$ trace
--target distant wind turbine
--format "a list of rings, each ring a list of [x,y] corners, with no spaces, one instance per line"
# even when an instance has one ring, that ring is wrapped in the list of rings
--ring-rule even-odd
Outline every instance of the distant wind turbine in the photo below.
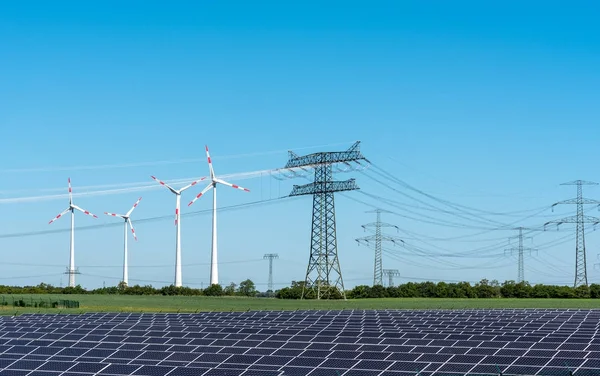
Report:
[[[218,284],[218,271],[217,238],[217,209],[216,192],[217,184],[222,184],[237,189],[249,192],[249,189],[244,188],[234,184],[232,184],[217,178],[214,173],[212,162],[209,152],[208,146],[205,146],[210,173],[211,184],[209,185],[196,196],[187,206],[190,206],[198,199],[212,188],[213,190],[213,207],[212,230],[212,241],[211,260],[210,285]]]
[[[73,204],[72,193],[71,180],[69,177],[68,180],[69,207],[59,214],[48,223],[51,224],[57,220],[68,212],[71,212],[71,219],[70,242],[70,259],[69,266],[65,274],[69,274],[69,287],[75,287],[75,274],[79,274],[78,273],[75,268],[74,238],[74,216],[75,210],[81,211],[85,214],[93,217],[98,218],[97,216]]]
[[[123,278],[122,282],[126,285],[128,285],[128,246],[127,242],[128,224],[135,240],[137,241],[137,237],[133,226],[131,221],[130,216],[134,210],[138,205],[142,198],[141,196],[135,203],[132,207],[125,215],[106,212],[104,214],[115,217],[121,217],[124,221],[124,251],[123,274]]]
[[[176,255],[175,278],[175,287],[182,287],[181,253],[180,221],[180,208],[181,196],[182,192],[195,185],[199,182],[206,179],[206,177],[203,177],[182,188],[177,190],[168,185],[154,176],[151,176],[152,179],[156,181],[160,184],[164,186],[176,195],[175,223],[176,227]]]

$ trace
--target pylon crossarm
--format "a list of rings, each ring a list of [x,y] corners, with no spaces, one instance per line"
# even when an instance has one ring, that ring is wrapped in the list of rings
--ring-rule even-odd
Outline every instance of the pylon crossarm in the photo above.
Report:
[[[362,154],[359,149],[360,142],[356,142],[352,147],[345,151],[337,152],[323,152],[315,153],[303,156],[299,156],[292,152],[289,152],[289,159],[285,167],[286,168],[300,167],[310,165],[314,166],[325,165],[330,165],[338,163],[347,163],[362,160],[368,161]]]

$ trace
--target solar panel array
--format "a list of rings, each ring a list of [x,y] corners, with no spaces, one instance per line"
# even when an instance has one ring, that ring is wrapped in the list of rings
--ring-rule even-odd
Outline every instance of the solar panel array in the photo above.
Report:
[[[375,310],[369,311],[269,311],[185,314],[132,314],[100,313],[76,315],[59,315],[37,314],[0,318],[0,376],[80,376],[84,375],[195,376],[272,376],[279,375],[302,376],[323,376],[494,375],[568,375],[570,371],[577,375],[600,375],[600,338],[598,334],[600,310],[483,310],[439,311]]]

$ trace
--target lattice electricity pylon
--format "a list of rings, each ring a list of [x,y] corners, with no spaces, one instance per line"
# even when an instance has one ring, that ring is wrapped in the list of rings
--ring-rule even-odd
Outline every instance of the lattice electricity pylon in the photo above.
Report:
[[[590,204],[600,205],[600,201],[591,199],[583,198],[582,193],[582,185],[598,185],[598,183],[579,180],[561,184],[562,185],[577,185],[577,198],[566,200],[558,202],[552,205],[552,208],[557,205],[562,204],[577,204],[577,212],[576,216],[572,216],[557,220],[548,222],[544,224],[544,228],[551,223],[556,223],[557,227],[563,223],[576,223],[576,262],[574,288],[583,285],[588,286],[585,241],[585,223],[593,223],[594,226],[600,223],[600,219],[598,218],[584,215],[583,205]]]
[[[505,254],[510,252],[511,256],[514,252],[518,252],[518,278],[517,283],[525,282],[524,271],[524,253],[527,252],[530,254],[533,252],[537,252],[537,249],[526,247],[524,247],[524,241],[523,230],[528,230],[523,227],[519,227],[514,230],[519,230],[519,235],[515,237],[511,238],[512,239],[518,238],[518,246],[505,249]]]
[[[342,274],[337,249],[334,196],[334,192],[355,190],[359,189],[354,179],[343,181],[333,181],[333,165],[340,163],[348,165],[354,162],[360,165],[360,161],[368,161],[359,150],[359,141],[346,151],[338,152],[321,152],[300,156],[290,151],[288,161],[285,168],[314,168],[314,182],[306,185],[294,185],[293,189],[289,196],[313,195],[313,206],[310,255],[301,299],[313,296],[317,299],[332,298],[337,291],[346,300]],[[312,276],[316,271],[316,276]]]
[[[396,269],[383,269],[383,274],[385,274],[388,278],[388,287],[393,287],[394,285],[394,277],[400,277],[400,274],[398,270]]]
[[[278,259],[278,254],[265,254],[263,258],[269,260],[269,269],[268,288],[268,292],[269,290],[272,294],[274,290],[273,277],[273,261],[274,259]]]
[[[381,222],[381,213],[391,213],[388,211],[380,209],[365,212],[368,213],[377,213],[376,222],[363,225],[362,226],[365,231],[369,228],[375,227],[375,235],[373,235],[355,239],[359,245],[363,242],[367,244],[374,243],[375,258],[374,267],[374,277],[373,286],[379,285],[383,287],[382,247],[382,242],[387,241],[391,242],[395,245],[398,241],[404,243],[402,239],[385,235],[381,231],[382,227],[391,227],[396,228],[397,232],[399,230],[398,226],[393,225]]]

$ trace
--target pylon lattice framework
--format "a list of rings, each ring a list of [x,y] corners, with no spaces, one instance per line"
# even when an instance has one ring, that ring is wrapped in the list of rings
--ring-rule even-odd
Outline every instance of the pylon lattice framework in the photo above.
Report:
[[[582,185],[597,185],[599,183],[576,180],[576,181],[560,184],[563,185],[577,185],[577,198],[566,200],[555,203],[552,207],[561,204],[573,204],[577,205],[577,211],[576,216],[571,216],[558,220],[547,222],[544,227],[551,223],[556,223],[558,227],[563,223],[576,223],[576,257],[575,274],[574,287],[583,286],[588,286],[585,241],[585,223],[592,223],[595,225],[600,223],[600,219],[598,218],[584,215],[583,205],[590,204],[600,205],[600,201],[591,199],[583,198],[582,189]]]
[[[374,243],[374,252],[375,256],[374,267],[374,275],[373,286],[379,285],[383,287],[383,277],[382,254],[382,241],[388,241],[393,243],[400,242],[404,243],[403,239],[400,239],[382,234],[382,227],[392,227],[400,230],[397,226],[382,222],[381,221],[381,213],[389,213],[389,211],[378,209],[375,210],[365,212],[368,213],[376,213],[376,222],[363,225],[363,229],[367,230],[367,228],[375,228],[375,234],[373,235],[355,239],[358,244],[364,243],[369,244]]]
[[[383,269],[383,274],[387,276],[388,278],[388,287],[393,287],[394,285],[394,277],[399,277],[400,275],[399,271],[396,269]]]
[[[317,299],[326,299],[333,298],[336,290],[346,300],[341,268],[337,250],[334,192],[355,190],[359,189],[354,179],[343,181],[334,181],[332,165],[342,163],[350,166],[351,161],[359,164],[361,160],[368,162],[359,149],[360,140],[351,147],[347,151],[337,152],[321,152],[300,156],[290,151],[288,161],[285,168],[314,169],[314,182],[306,185],[294,185],[293,189],[289,196],[312,195],[313,199],[312,221],[310,255],[302,295],[302,299],[313,296]]]
[[[505,250],[505,253],[511,253],[517,252],[518,256],[518,276],[517,283],[525,282],[524,271],[524,253],[529,252],[538,251],[534,248],[524,247],[524,241],[523,230],[528,230],[523,227],[519,227],[515,229],[519,231],[519,235],[516,237],[518,240],[518,246],[509,248]]]
[[[272,292],[274,291],[273,274],[273,261],[274,259],[278,259],[278,254],[265,254],[263,258],[269,260],[269,270],[268,287],[268,291]]]

